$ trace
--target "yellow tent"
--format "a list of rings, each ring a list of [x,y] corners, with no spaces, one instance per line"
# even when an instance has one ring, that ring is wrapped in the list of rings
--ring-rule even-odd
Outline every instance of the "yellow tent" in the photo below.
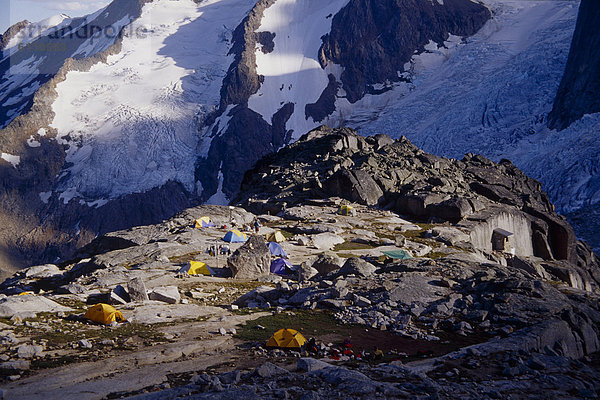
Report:
[[[347,205],[344,205],[340,206],[337,212],[337,214],[342,215],[349,215],[354,216],[356,215],[356,211],[354,208],[354,207]]]
[[[278,242],[278,243],[286,241],[286,239],[284,235],[279,231],[277,231],[267,235],[267,241],[270,242]]]
[[[113,307],[107,304],[100,303],[88,308],[85,314],[84,318],[89,320],[107,325],[111,324],[113,322],[125,322],[126,320],[121,312],[117,310]]]
[[[267,341],[266,346],[269,347],[274,347],[289,348],[300,349],[301,345],[302,347],[306,341],[306,340],[302,334],[297,331],[293,329],[280,329],[272,335],[272,337]]]
[[[211,219],[211,218],[207,216],[202,216],[204,217],[199,218],[194,221],[194,228],[199,228],[214,227],[215,225]]]
[[[179,272],[184,273],[191,275],[201,275],[210,276],[214,275],[214,271],[206,264],[202,262],[196,261],[190,261],[187,265],[181,268]]]

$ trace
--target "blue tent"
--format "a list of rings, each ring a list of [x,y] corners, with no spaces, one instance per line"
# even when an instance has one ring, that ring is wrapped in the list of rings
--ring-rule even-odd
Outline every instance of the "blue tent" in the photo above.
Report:
[[[280,244],[276,242],[269,242],[268,245],[271,255],[276,256],[287,258],[288,256],[287,254]]]
[[[272,261],[270,267],[270,272],[274,274],[283,275],[287,275],[288,271],[286,270],[293,270],[294,268],[288,261],[282,258],[279,258]]]
[[[240,230],[231,230],[233,231],[228,231],[224,237],[223,238],[224,241],[233,243],[246,242],[247,238],[247,237],[244,233],[239,231]]]

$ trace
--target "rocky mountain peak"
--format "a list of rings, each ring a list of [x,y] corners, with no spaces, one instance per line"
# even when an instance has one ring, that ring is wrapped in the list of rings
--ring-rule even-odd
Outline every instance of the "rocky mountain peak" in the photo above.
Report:
[[[18,34],[23,28],[30,24],[29,20],[24,20],[16,23],[10,26],[0,37],[0,51],[4,50],[6,46],[14,36]]]

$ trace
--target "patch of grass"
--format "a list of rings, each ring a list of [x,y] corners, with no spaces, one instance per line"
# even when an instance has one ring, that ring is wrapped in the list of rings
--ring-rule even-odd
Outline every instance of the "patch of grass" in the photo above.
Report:
[[[332,249],[335,251],[354,250],[371,249],[375,247],[373,246],[368,244],[355,242],[345,242],[337,245]]]
[[[433,251],[425,255],[425,257],[433,259],[439,259],[449,255],[449,254],[445,252]]]
[[[337,322],[331,312],[312,310],[296,310],[292,313],[286,312],[278,314],[262,317],[249,321],[240,328],[234,337],[245,341],[262,342],[266,342],[272,335],[276,331],[283,328],[289,328],[297,330],[304,335],[307,339],[312,336],[316,336],[336,333],[347,334],[353,325],[343,325]],[[259,329],[258,325],[262,326],[266,329]]]
[[[294,236],[295,234],[290,231],[284,229],[280,229],[280,231],[287,240],[288,240]]]
[[[49,347],[61,347],[68,343],[84,339],[102,341],[100,340],[111,339],[116,341],[123,340],[134,337],[141,341],[158,342],[165,342],[164,335],[157,330],[158,326],[152,325],[132,323],[122,324],[115,328],[105,327],[97,325],[92,325],[82,322],[53,321],[51,325],[54,328],[52,332],[41,332],[35,328],[22,328],[32,330],[28,332],[34,340],[46,339]],[[60,332],[55,331],[60,328]]]
[[[388,239],[393,241],[395,240],[395,236],[392,234],[387,233],[383,233],[377,232],[376,235],[378,238],[383,239]]]
[[[172,263],[183,263],[192,260],[197,256],[204,253],[203,251],[199,251],[197,252],[193,252],[189,253],[179,256],[169,257],[169,261]]]
[[[53,300],[59,304],[60,304],[67,307],[72,308],[78,311],[82,311],[86,309],[86,305],[83,301],[75,299],[69,298],[53,298]]]
[[[31,364],[31,370],[38,370],[58,367],[67,365],[81,360],[81,357],[74,355],[64,355],[59,357],[51,358],[41,358],[33,360]]]

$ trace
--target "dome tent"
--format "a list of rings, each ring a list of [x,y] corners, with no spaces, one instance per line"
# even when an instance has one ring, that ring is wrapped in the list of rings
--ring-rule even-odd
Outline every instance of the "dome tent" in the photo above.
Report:
[[[306,342],[305,337],[299,332],[293,329],[280,329],[272,335],[265,345],[268,347],[275,347],[295,349],[299,350]]]
[[[203,228],[214,227],[215,225],[211,219],[211,218],[207,216],[202,216],[204,217],[199,218],[194,221],[194,228]]]
[[[271,262],[270,268],[270,272],[274,274],[281,275],[287,275],[290,271],[294,269],[293,265],[291,264],[286,260],[282,258],[277,258]]]
[[[101,303],[92,306],[88,309],[84,315],[85,319],[107,325],[111,324],[113,322],[125,322],[126,320],[121,312],[117,310],[113,307],[107,304]]]
[[[341,205],[338,209],[337,214],[341,215],[356,216],[356,211],[354,208],[354,207],[347,205]]]
[[[268,245],[270,252],[272,256],[278,256],[282,257],[287,258],[287,254],[280,244],[275,242],[269,242]]]
[[[284,235],[279,231],[275,231],[268,235],[267,236],[267,241],[270,242],[276,242],[278,243],[286,241],[286,239]]]
[[[186,273],[190,275],[197,275],[214,276],[214,271],[205,263],[198,261],[189,261],[185,266],[181,268],[178,272],[182,273]]]
[[[237,230],[232,230],[227,232],[223,238],[224,241],[234,243],[239,243],[246,242],[247,238],[246,234]]]

